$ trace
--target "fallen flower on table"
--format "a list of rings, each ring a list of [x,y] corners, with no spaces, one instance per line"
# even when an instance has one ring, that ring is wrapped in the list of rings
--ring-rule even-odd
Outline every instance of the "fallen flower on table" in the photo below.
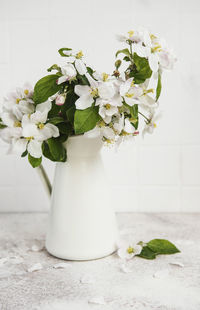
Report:
[[[163,255],[179,253],[180,251],[174,244],[167,240],[163,239],[154,239],[146,243],[145,243],[141,241],[137,243],[131,242],[126,242],[126,241],[119,243],[119,245],[117,253],[119,257],[126,260],[131,259],[135,256],[141,257],[147,259],[155,259],[157,255],[163,254]]]
[[[43,267],[41,263],[38,263],[34,265],[27,269],[29,270],[26,271],[31,272],[38,271],[42,269],[43,269]]]
[[[176,261],[178,262],[175,261],[173,262],[171,262],[168,264],[180,267],[184,267],[184,264],[180,262]]]
[[[94,297],[89,300],[88,303],[101,305],[105,305],[106,303],[104,297],[100,296],[98,297]]]
[[[72,266],[70,265],[72,264],[66,263],[58,263],[54,265],[53,268],[58,269],[64,269]]]
[[[39,252],[43,250],[44,248],[44,242],[42,242],[38,240],[32,245],[31,250],[31,251],[35,252]]]
[[[142,250],[142,246],[138,244],[130,243],[132,244],[128,243],[126,244],[122,244],[121,248],[120,246],[117,252],[118,256],[123,259],[130,259],[134,257],[135,255],[139,255],[140,254]]]

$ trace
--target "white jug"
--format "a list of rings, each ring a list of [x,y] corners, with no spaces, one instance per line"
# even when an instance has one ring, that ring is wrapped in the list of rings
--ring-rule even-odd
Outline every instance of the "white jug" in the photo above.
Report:
[[[101,157],[101,149],[103,144],[100,138],[89,138],[85,136],[75,136],[69,138],[66,143],[67,153],[67,161],[64,163],[57,163],[55,172],[51,202],[51,206],[47,236],[46,241],[46,248],[49,253],[59,258],[71,260],[89,260],[104,257],[114,252],[117,247],[118,232],[114,210],[109,195],[109,187],[104,173],[104,169]]]

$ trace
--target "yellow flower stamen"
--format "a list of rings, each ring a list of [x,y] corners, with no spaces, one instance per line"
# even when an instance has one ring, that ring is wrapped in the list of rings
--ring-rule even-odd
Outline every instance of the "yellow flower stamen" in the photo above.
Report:
[[[157,44],[157,45],[154,46],[156,47],[151,48],[151,52],[153,53],[157,51],[160,52],[162,49],[161,45]]]
[[[28,137],[25,137],[25,139],[29,141],[34,139],[34,137],[32,136]]]
[[[101,127],[105,127],[105,122],[103,120],[98,123],[98,127],[103,128]]]
[[[43,129],[45,125],[43,123],[39,123],[38,126],[39,129]]]
[[[28,95],[29,94],[29,90],[27,89],[25,89],[24,92],[25,95]]]
[[[108,139],[104,137],[104,141],[108,144],[113,144],[114,142],[114,140],[110,139]]]
[[[21,99],[19,98],[16,99],[16,104],[20,104],[19,103]]]
[[[122,130],[121,135],[122,136],[127,136],[131,134],[126,132],[127,131]]]
[[[21,122],[19,121],[15,121],[14,123],[14,127],[21,127]]]
[[[131,85],[131,87],[134,87],[135,85],[134,80],[132,80]]]
[[[153,127],[156,128],[157,126],[157,124],[155,123],[153,123]]]
[[[80,51],[76,54],[76,58],[79,59],[83,57],[83,53],[84,52]]]
[[[131,120],[129,121],[133,123],[133,124],[137,123],[138,120],[133,118],[128,119]]]
[[[129,34],[129,38],[130,38],[134,35],[134,31],[132,30],[131,30],[127,33]]]
[[[153,40],[157,38],[154,34],[150,34],[151,41],[152,40]]]
[[[144,90],[143,95],[145,95],[149,93],[154,93],[154,89],[152,88],[148,90]]]
[[[129,246],[127,249],[127,253],[130,254],[134,253],[134,249],[133,248]]]
[[[90,92],[93,97],[94,98],[98,97],[98,89],[96,88],[91,88]]]
[[[111,105],[110,104],[106,104],[105,107],[108,111],[111,107]]]
[[[128,92],[124,95],[128,98],[131,98],[135,95],[132,93],[128,93]]]
[[[108,79],[109,75],[105,73],[102,73],[102,78],[105,83]]]

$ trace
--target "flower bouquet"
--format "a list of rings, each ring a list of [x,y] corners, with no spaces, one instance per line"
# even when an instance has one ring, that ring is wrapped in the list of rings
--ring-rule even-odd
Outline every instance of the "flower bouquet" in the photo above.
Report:
[[[27,84],[23,89],[19,88],[4,99],[0,116],[0,137],[10,145],[9,152],[19,152],[23,158],[27,156],[31,166],[39,168],[48,190],[51,194],[51,186],[46,173],[41,164],[43,156],[57,163],[54,181],[49,226],[46,242],[46,248],[52,254],[61,258],[77,260],[100,258],[116,251],[118,234],[114,211],[109,202],[109,193],[103,172],[100,150],[103,143],[107,145],[118,144],[124,140],[136,136],[142,131],[143,135],[147,132],[152,133],[156,125],[158,102],[161,91],[161,79],[163,71],[172,68],[176,59],[164,42],[154,35],[145,30],[129,31],[127,36],[118,36],[119,40],[127,46],[116,52],[115,68],[112,74],[98,72],[85,64],[82,51],[75,51],[70,48],[61,48],[58,52],[66,62],[61,66],[54,64],[46,71],[55,72],[40,79],[33,89]],[[179,251],[175,246],[165,240],[156,239],[147,243],[130,244],[122,247],[118,252],[120,256],[131,257],[138,255],[144,258],[153,259],[159,254],[171,254]]]
[[[23,158],[28,154],[28,160],[33,167],[41,166],[42,156],[56,162],[65,162],[67,158],[66,149],[62,144],[71,136],[85,134],[92,137],[97,136],[101,137],[106,144],[120,143],[124,138],[138,135],[141,129],[143,133],[147,132],[152,133],[156,125],[158,101],[161,91],[161,77],[164,70],[172,68],[175,61],[174,55],[166,46],[165,42],[144,29],[139,31],[129,31],[127,36],[118,36],[119,40],[128,46],[116,52],[115,71],[111,74],[97,72],[85,64],[82,51],[75,52],[70,48],[61,48],[58,52],[66,61],[64,65],[60,66],[56,64],[52,65],[47,71],[56,73],[47,75],[39,80],[33,89],[27,84],[22,88],[17,88],[16,92],[12,92],[3,100],[0,123],[0,137],[10,145],[9,151],[19,152]],[[142,118],[144,123],[140,124]]]

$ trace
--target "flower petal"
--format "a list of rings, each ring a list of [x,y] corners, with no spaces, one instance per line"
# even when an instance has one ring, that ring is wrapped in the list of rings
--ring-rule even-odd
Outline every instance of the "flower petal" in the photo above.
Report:
[[[48,113],[51,109],[52,108],[52,104],[51,101],[48,100],[42,103],[37,105],[36,107],[36,111],[40,111],[42,113],[44,112],[48,114]]]
[[[76,59],[75,64],[76,69],[80,75],[82,75],[86,74],[87,70],[86,66],[82,60],[80,59]]]
[[[30,119],[32,123],[36,124],[41,123],[45,123],[47,119],[47,113],[45,112],[36,111],[35,113],[31,114]]]
[[[21,154],[26,150],[27,142],[29,142],[25,139],[17,139],[15,140],[14,138],[13,142],[12,151],[15,153]]]
[[[159,68],[158,63],[158,58],[156,54],[152,53],[151,54],[148,58],[149,61],[149,65],[152,71],[154,72],[158,71],[158,66]]]
[[[125,119],[125,122],[124,131],[128,133],[134,133],[135,129],[131,123],[130,123],[129,119]]]
[[[79,97],[81,96],[90,94],[90,87],[87,85],[76,85],[74,89],[74,91]]]
[[[1,118],[3,122],[6,126],[13,127],[16,120],[17,120],[16,118],[12,113],[8,112],[4,112],[1,114]]]
[[[113,83],[109,82],[102,82],[98,87],[99,96],[104,99],[110,99],[115,95],[116,91],[115,87],[114,87]]]
[[[67,79],[67,76],[63,75],[64,76],[59,77],[57,81],[57,85],[59,85],[67,81],[68,77]]]
[[[42,155],[42,150],[41,145],[42,147],[42,142],[35,140],[31,140],[28,144],[28,145],[27,149],[31,156],[36,158],[40,158]]]
[[[93,97],[90,95],[84,95],[82,96],[78,99],[76,100],[75,104],[77,109],[78,109],[82,110],[92,106],[92,104],[94,101]]]

